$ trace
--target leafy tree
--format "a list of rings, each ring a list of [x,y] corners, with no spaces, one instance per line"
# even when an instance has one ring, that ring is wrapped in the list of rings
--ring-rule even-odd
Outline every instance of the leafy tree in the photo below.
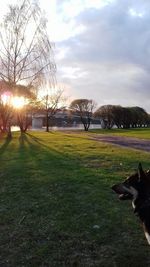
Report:
[[[80,117],[81,121],[84,126],[84,130],[87,131],[88,131],[90,126],[93,113],[94,109],[95,109],[96,105],[95,101],[87,99],[77,99],[73,101],[72,101],[70,105],[70,109],[74,112],[76,112]]]

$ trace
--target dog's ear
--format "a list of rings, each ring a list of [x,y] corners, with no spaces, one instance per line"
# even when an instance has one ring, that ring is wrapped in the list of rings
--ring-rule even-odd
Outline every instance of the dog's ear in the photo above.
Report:
[[[139,180],[143,180],[143,179],[147,178],[145,173],[142,167],[142,165],[143,164],[139,163],[138,168],[138,172]]]

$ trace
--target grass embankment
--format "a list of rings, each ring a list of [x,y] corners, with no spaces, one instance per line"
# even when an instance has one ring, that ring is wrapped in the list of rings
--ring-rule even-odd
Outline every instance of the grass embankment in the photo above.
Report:
[[[150,139],[150,128],[139,128],[133,129],[133,128],[131,129],[113,129],[107,130],[109,129],[105,130],[101,129],[90,130],[90,132],[98,134],[113,135],[117,136],[130,137],[144,139]]]
[[[143,162],[143,167],[148,168],[150,164],[150,154],[133,150],[124,149],[98,142],[88,140],[85,135],[58,133],[31,133],[20,136],[20,133],[14,133],[11,141],[1,138],[0,143],[0,150],[1,208],[1,266],[9,267],[26,266],[37,267],[41,266],[60,267],[84,266],[89,267],[95,266],[110,267],[125,267],[130,266],[135,267],[150,266],[150,249],[145,240],[144,235],[137,218],[133,214],[131,206],[128,202],[124,202],[120,203],[115,195],[110,188],[112,184],[118,181],[135,170],[139,161]]]

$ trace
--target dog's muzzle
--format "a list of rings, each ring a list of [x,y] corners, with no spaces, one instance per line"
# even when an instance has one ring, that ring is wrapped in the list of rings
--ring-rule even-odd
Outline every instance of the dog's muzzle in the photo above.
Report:
[[[126,185],[122,184],[117,184],[113,186],[112,185],[112,190],[119,195],[119,199],[121,200],[125,200],[132,199],[133,197],[133,196],[129,191],[129,189]]]

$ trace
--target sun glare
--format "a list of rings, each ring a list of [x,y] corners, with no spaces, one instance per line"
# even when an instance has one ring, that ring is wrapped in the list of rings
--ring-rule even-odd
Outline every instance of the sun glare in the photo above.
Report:
[[[12,95],[11,94],[9,91],[7,91],[1,95],[1,99],[4,105],[9,104],[10,104]]]
[[[12,98],[12,103],[13,107],[18,109],[22,108],[25,104],[25,100],[24,97],[20,97],[16,96]]]
[[[0,97],[3,104],[6,105],[6,104],[12,106],[17,109],[21,109],[26,103],[26,101],[24,97],[22,96],[18,97],[20,96],[14,96],[11,94],[12,93],[8,91],[7,93],[7,91],[0,96],[2,97]]]

